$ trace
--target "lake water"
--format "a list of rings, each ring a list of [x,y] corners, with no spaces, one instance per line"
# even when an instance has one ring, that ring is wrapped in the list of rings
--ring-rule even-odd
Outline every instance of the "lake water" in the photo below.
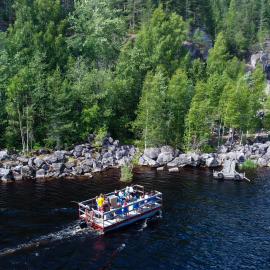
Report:
[[[183,170],[180,174],[157,173],[153,171],[147,171],[136,175],[134,182],[163,192],[164,204],[162,218],[136,224],[106,235],[99,235],[89,230],[78,230],[77,207],[70,201],[78,201],[93,197],[101,192],[108,192],[126,185],[117,181],[117,175],[111,174],[100,179],[90,180],[57,180],[46,182],[33,182],[10,184],[0,184],[0,269],[91,269],[139,270],[156,269],[261,269],[270,269],[270,171],[264,170],[248,176],[254,179],[253,183],[218,182],[212,179],[209,171],[197,170]]]

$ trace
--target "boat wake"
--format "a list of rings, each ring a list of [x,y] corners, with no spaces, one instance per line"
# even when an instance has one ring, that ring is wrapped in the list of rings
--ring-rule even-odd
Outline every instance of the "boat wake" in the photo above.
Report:
[[[77,237],[79,236],[83,236],[91,234],[93,234],[93,236],[97,236],[100,234],[99,233],[89,228],[81,229],[79,226],[78,220],[68,226],[59,231],[44,235],[29,241],[30,242],[23,243],[13,248],[7,248],[0,250],[0,257],[11,255],[18,252],[23,251],[34,249],[43,246],[50,244],[57,241],[66,240],[75,236]]]
[[[138,230],[139,232],[145,230],[143,229],[147,228],[148,224],[147,223],[149,219],[150,218],[146,218],[143,222],[141,228]]]

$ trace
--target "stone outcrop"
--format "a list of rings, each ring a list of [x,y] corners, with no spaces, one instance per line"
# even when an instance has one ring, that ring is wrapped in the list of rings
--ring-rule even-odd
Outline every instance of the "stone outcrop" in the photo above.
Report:
[[[3,181],[16,181],[24,179],[35,179],[58,178],[80,176],[84,176],[91,177],[93,173],[98,173],[106,170],[109,168],[118,168],[121,166],[130,164],[136,155],[138,159],[139,150],[131,145],[120,145],[119,140],[114,140],[110,137],[106,137],[103,141],[103,147],[95,147],[92,137],[88,137],[91,138],[88,143],[77,145],[72,149],[68,151],[57,151],[51,152],[47,150],[38,151],[28,157],[23,155],[10,154],[5,150],[0,151],[0,179]],[[148,148],[139,156],[138,165],[152,167],[160,171],[178,172],[182,167],[197,167],[214,168],[223,165],[225,160],[230,159],[234,160],[239,164],[243,163],[247,159],[251,160],[260,167],[270,167],[270,141],[264,141],[251,144],[229,146],[223,145],[218,149],[216,153],[184,153],[169,146],[163,146],[159,148]]]
[[[95,147],[94,142],[94,136],[90,135],[88,139],[88,143],[77,145],[72,149],[68,151],[50,151],[42,149],[33,153],[28,157],[24,155],[10,155],[7,150],[0,151],[0,180],[7,181],[26,179],[44,179],[53,177],[54,178],[81,176],[86,176],[91,177],[93,173],[101,172],[113,167],[116,168],[131,162],[138,149],[131,145],[120,145],[119,140],[114,140],[110,137],[104,138],[102,147]],[[144,164],[148,164],[151,159],[147,159]]]

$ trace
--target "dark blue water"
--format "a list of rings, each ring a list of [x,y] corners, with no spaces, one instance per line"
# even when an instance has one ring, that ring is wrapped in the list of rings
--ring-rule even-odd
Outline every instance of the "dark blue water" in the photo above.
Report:
[[[107,235],[100,235],[88,230],[80,231],[78,227],[76,206],[70,202],[85,199],[100,193],[110,191],[122,186],[113,175],[94,180],[68,180],[30,183],[6,184],[0,184],[0,269],[118,269],[138,270],[158,269],[270,269],[270,171],[260,171],[250,176],[255,180],[253,184],[245,183],[223,182],[213,181],[208,171],[194,171],[190,170],[175,174],[149,172],[141,173],[136,176],[135,182],[162,191],[164,195],[163,218],[139,223]]]

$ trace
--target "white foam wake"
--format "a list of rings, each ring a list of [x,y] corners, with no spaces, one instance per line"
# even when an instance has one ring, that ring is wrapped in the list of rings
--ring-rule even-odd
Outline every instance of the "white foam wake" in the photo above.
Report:
[[[7,248],[0,250],[0,257],[14,254],[14,253],[27,250],[34,249],[38,247],[50,244],[54,242],[59,241],[73,237],[87,234],[91,233],[96,236],[99,234],[88,228],[84,229],[80,229],[78,222],[76,221],[77,222],[73,223],[59,231],[44,235],[29,241],[30,242],[23,243],[18,245],[18,246],[11,248]]]

